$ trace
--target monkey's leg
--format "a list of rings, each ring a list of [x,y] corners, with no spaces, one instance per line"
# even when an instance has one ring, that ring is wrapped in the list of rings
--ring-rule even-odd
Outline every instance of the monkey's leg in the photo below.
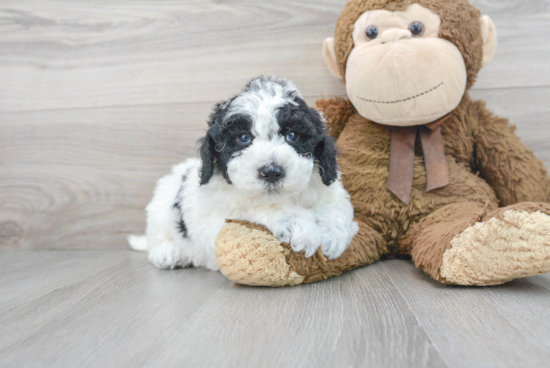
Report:
[[[332,277],[361,266],[373,263],[380,259],[381,255],[387,252],[386,245],[381,235],[363,223],[359,222],[360,229],[350,245],[340,258],[333,260],[328,260],[322,253],[320,249],[313,257],[306,258],[303,252],[295,253],[288,244],[279,242],[265,227],[244,221],[228,221],[217,237],[216,244],[216,258],[221,271],[225,276],[235,283],[260,286],[282,286],[316,282]]]
[[[410,243],[412,257],[415,264],[436,280],[446,284],[457,285],[476,285],[480,286],[501,284],[512,280],[550,272],[550,205],[541,203],[522,203],[502,208],[487,214],[478,205],[470,203],[449,205],[435,212],[423,221],[415,231],[403,240]]]

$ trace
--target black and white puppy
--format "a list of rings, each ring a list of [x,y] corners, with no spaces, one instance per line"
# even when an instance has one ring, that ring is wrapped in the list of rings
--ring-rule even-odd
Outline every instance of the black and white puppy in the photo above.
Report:
[[[276,78],[260,77],[252,80],[241,94],[217,105],[210,117],[206,137],[201,140],[200,159],[190,159],[174,167],[171,174],[159,180],[152,201],[147,207],[147,225],[146,236],[128,238],[132,248],[149,251],[149,259],[157,268],[168,269],[192,265],[218,270],[214,253],[215,239],[227,219],[246,220],[264,225],[282,242],[290,243],[294,251],[304,251],[309,258],[320,248],[330,260],[339,257],[345,250],[359,229],[353,218],[353,209],[348,195],[339,179],[334,141],[327,134],[325,120],[319,112],[308,107],[300,94],[291,82]]]

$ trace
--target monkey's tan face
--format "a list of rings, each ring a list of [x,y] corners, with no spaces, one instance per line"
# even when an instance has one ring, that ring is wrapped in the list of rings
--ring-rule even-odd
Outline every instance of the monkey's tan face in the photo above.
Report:
[[[455,109],[460,103],[465,92],[467,81],[466,67],[462,55],[455,45],[439,37],[439,29],[442,21],[438,15],[418,4],[412,4],[406,11],[394,12],[383,10],[367,11],[356,21],[353,36],[355,46],[348,58],[345,78],[348,95],[351,101],[360,114],[366,118],[381,124],[393,126],[412,126],[430,123],[444,116]]]

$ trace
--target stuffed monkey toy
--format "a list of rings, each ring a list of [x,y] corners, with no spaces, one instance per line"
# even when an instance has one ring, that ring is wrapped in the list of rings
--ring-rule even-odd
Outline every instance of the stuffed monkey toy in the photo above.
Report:
[[[323,53],[330,71],[345,83],[349,99],[336,98],[318,101],[317,106],[323,113],[340,150],[339,164],[344,185],[350,194],[360,230],[345,253],[337,260],[327,260],[319,250],[312,258],[292,251],[289,244],[280,244],[262,225],[230,220],[219,234],[216,244],[217,261],[223,274],[236,283],[273,286],[294,285],[319,281],[383,259],[410,256],[415,265],[439,282],[451,285],[494,285],[550,271],[550,181],[543,165],[520,141],[506,119],[495,116],[486,108],[484,102],[471,100],[468,93],[480,69],[490,61],[495,53],[497,41],[494,23],[466,0],[350,0],[338,19],[335,36],[325,41]]]

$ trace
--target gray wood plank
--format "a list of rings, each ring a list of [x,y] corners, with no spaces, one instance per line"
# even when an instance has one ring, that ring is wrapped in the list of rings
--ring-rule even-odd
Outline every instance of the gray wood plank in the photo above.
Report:
[[[78,252],[66,251],[44,252],[19,252],[15,254],[0,251],[0,296],[0,311],[11,308],[71,283],[78,279],[93,274],[117,264],[131,256],[129,250],[124,251],[116,250],[105,252],[92,250]]]
[[[418,325],[416,320],[398,295],[396,290],[383,275],[384,263],[369,268],[349,273],[341,277],[322,283],[293,288],[271,290],[250,288],[224,289],[214,297],[209,308],[202,309],[196,319],[189,324],[185,333],[181,333],[154,356],[160,366],[173,366],[185,363],[191,366],[238,366],[257,367],[261,366],[294,367],[348,367],[357,366],[380,367],[442,367],[446,365]],[[216,347],[217,353],[205,357],[193,353],[201,349],[205,341]],[[208,321],[207,327],[203,321]]]
[[[0,227],[0,242],[4,247],[35,248],[55,248],[125,246],[125,237],[130,233],[143,233],[145,226],[144,207],[151,198],[155,181],[170,171],[170,167],[187,157],[196,156],[196,142],[204,133],[211,104],[154,107],[94,109],[85,111],[77,110],[7,114],[0,118],[5,129],[0,137]]]
[[[433,281],[409,261],[391,261],[387,276],[394,282],[421,325],[449,365],[455,367],[540,367],[547,366],[550,359],[550,289],[535,282],[548,281],[548,276],[541,276],[512,282],[502,286],[481,288],[461,287],[447,287]]]
[[[404,367],[443,367],[447,366],[386,274],[387,263],[381,263],[326,282],[305,286],[278,289],[241,287],[232,284],[219,273],[198,269],[160,271],[147,264],[144,257],[132,257],[128,261],[34,299],[0,314],[0,362],[2,366],[33,367],[39,363],[46,366],[111,367],[135,366],[246,367],[331,367],[335,366]]]
[[[226,98],[253,76],[261,74],[278,74],[294,80],[306,96],[345,94],[344,86],[327,71],[321,56],[322,41],[333,34],[337,18],[344,4],[345,0],[269,1],[146,1],[76,2],[68,0],[45,1],[37,0],[4,0],[0,6],[0,74],[2,78],[0,93],[0,111],[16,111],[217,101]],[[535,86],[550,86],[550,67],[547,61],[550,56],[549,0],[523,0],[503,2],[499,0],[479,0],[473,2],[493,18],[499,30],[500,48],[494,61],[481,73],[476,89]]]
[[[2,2],[3,21],[0,25],[0,73],[4,76],[0,93],[0,111],[41,110],[92,107],[219,101],[240,88],[252,77],[262,74],[278,74],[293,78],[309,94],[344,92],[342,84],[329,74],[320,55],[323,39],[332,33],[336,16],[343,4],[339,0],[254,2],[246,1],[187,1],[183,2],[161,1],[120,1],[105,3],[77,3],[65,0],[46,2],[39,1],[20,2],[16,1]]]
[[[491,0],[471,0],[470,2],[477,6],[483,14],[491,17],[495,24],[498,34],[498,48],[494,59],[480,73],[474,89],[498,89],[524,87],[528,86],[533,87],[550,86],[550,66],[547,61],[550,56],[550,0],[525,0],[513,1]],[[535,33],[539,33],[540,38],[531,36]]]
[[[532,277],[528,279],[529,282],[536,285],[549,290],[550,293],[550,274],[543,274],[545,275],[540,275],[536,277]],[[549,307],[550,307],[550,303],[545,304]]]
[[[125,366],[139,366],[130,363],[134,358],[146,352],[140,350],[141,346],[127,346],[126,342],[139,332],[145,345],[152,344],[154,348],[170,338],[170,331],[158,327],[171,324],[179,319],[190,318],[196,309],[203,305],[205,297],[222,282],[228,283],[220,274],[201,270],[191,270],[183,278],[181,273],[163,272],[152,268],[142,254],[139,262],[128,258],[123,265],[114,266],[95,275],[87,277],[36,299],[31,302],[0,314],[0,324],[4,333],[0,339],[0,361],[3,366],[66,366],[70,367],[103,366],[98,362],[105,351],[112,353],[110,360],[115,357],[121,346],[125,346],[132,352],[125,356]],[[117,366],[109,362],[108,366]]]

